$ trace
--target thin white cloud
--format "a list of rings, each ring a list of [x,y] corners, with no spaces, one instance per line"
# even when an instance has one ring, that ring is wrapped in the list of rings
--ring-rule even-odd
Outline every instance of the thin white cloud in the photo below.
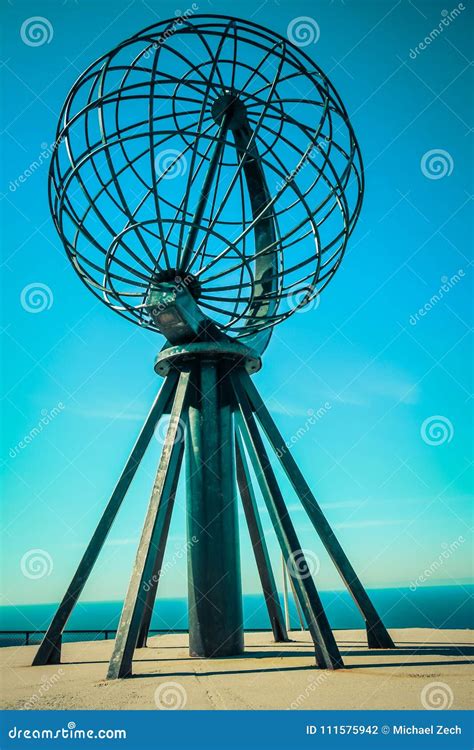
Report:
[[[348,528],[361,528],[385,526],[390,526],[406,524],[412,522],[406,519],[394,519],[390,520],[384,519],[365,519],[367,520],[355,521],[351,521],[339,523],[334,525],[337,529]]]
[[[112,408],[102,409],[69,409],[70,412],[80,415],[81,417],[90,418],[104,419],[112,421],[123,421],[144,422],[146,418],[146,413],[135,412],[123,409],[123,403],[115,412]]]
[[[110,539],[105,542],[105,546],[126,546],[134,544],[138,544],[138,538],[119,538],[115,539]]]
[[[330,510],[333,509],[356,508],[360,508],[366,505],[369,501],[366,499],[360,500],[353,500],[330,502],[321,504],[321,508]]]
[[[284,404],[278,401],[274,397],[270,397],[266,404],[269,411],[273,414],[283,415],[287,417],[299,417],[307,419],[309,415],[308,408],[302,408],[300,404],[297,406],[288,402]],[[314,409],[310,412],[313,413]]]

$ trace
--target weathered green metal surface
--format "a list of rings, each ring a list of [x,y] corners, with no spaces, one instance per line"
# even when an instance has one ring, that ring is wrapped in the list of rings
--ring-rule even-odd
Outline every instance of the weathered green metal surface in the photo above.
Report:
[[[369,648],[395,648],[393,641],[385,627],[367,593],[316,500],[300,469],[288,449],[283,438],[255,386],[245,373],[240,373],[240,380],[264,432],[266,435],[312,523],[366,623]]]
[[[207,320],[193,296],[187,288],[184,282],[178,279],[174,282],[162,282],[158,288],[151,288],[147,298],[147,306],[153,319],[161,332],[171,344],[177,344],[192,341],[199,335]]]
[[[266,318],[271,319],[278,305],[276,291],[278,284],[278,265],[281,261],[278,247],[276,218],[267,184],[261,159],[258,152],[256,139],[247,118],[244,122],[233,131],[237,152],[243,160],[243,168],[247,184],[253,217],[256,221],[255,226],[255,260],[254,264],[255,290],[253,302],[249,312],[248,326],[251,330],[253,319]],[[271,336],[271,327],[249,338],[249,345],[253,346],[260,354],[264,351]]]
[[[167,523],[169,502],[176,484],[176,477],[182,454],[182,446],[179,438],[189,383],[189,372],[183,371],[178,382],[171,412],[169,424],[158,468],[130,582],[122,612],[107,675],[108,680],[131,676],[133,654],[136,647],[147,598],[147,590],[152,579],[158,547]]]
[[[191,656],[212,657],[237,655],[243,652],[244,644],[238,526],[235,478],[232,411],[229,395],[222,381],[222,370],[219,371],[215,359],[194,365],[186,436],[188,573],[189,629],[189,646]]]
[[[240,362],[251,375],[261,369],[261,360],[256,351],[223,335],[222,340],[216,341],[195,342],[172,346],[166,346],[160,351],[155,360],[155,370],[159,375],[166,377],[172,367],[180,367],[183,363],[197,359],[213,359],[225,365],[226,362],[236,364]]]
[[[288,637],[271,563],[260,519],[256,500],[241,438],[237,429],[236,431],[236,468],[237,480],[258,570],[273,633],[276,642],[288,642]]]
[[[163,384],[146,420],[118,482],[106,507],[100,521],[61,603],[58,608],[33,661],[33,666],[51,663],[59,663],[61,651],[61,634],[93,568],[133,478],[154,432],[155,427],[162,415],[166,410],[174,392],[178,379],[178,373],[173,372]]]

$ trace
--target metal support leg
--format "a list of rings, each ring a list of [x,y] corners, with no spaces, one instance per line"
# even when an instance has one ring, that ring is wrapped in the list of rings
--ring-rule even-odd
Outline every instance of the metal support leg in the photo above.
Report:
[[[150,441],[157,423],[169,404],[177,384],[178,374],[171,371],[165,380],[151,409],[113,493],[62,601],[59,606],[32,663],[34,666],[59,663],[61,654],[61,639],[63,630],[93,568],[134,476]]]
[[[157,540],[157,548],[155,562],[152,577],[148,588],[143,615],[136,648],[144,648],[147,644],[147,640],[151,622],[162,567],[175,499],[177,489],[184,451],[184,433],[181,440],[181,449],[177,459],[177,465],[173,484],[170,490],[170,495],[167,507],[167,511],[163,526],[161,537]]]
[[[288,449],[283,438],[251,379],[246,373],[242,372],[238,377],[246,393],[252,408],[261,426],[276,454],[314,527],[364,619],[366,624],[368,643],[369,648],[377,648],[392,649],[396,647],[378,614],[367,593],[322,511],[305,479]]]
[[[258,570],[275,641],[280,643],[289,641],[268,551],[260,521],[255,495],[253,490],[240,435],[236,430],[236,466],[237,480]]]
[[[175,393],[169,424],[145,521],[129,586],[123,608],[112,655],[109,666],[107,679],[123,678],[131,675],[133,655],[137,642],[147,596],[147,589],[151,580],[159,541],[163,536],[171,493],[176,481],[176,474],[182,450],[182,418],[185,401],[188,392],[189,372],[182,372]]]
[[[292,630],[291,626],[291,622],[289,610],[288,589],[288,578],[285,559],[282,551],[281,554],[282,568],[283,590],[284,607],[285,619],[285,624],[288,633]]]
[[[191,656],[208,657],[232,656],[242,653],[244,645],[237,506],[237,493],[235,485],[233,423],[231,399],[222,374],[214,361],[196,364],[193,376],[186,441],[187,475],[187,531],[189,548],[188,555],[189,647]]]
[[[232,379],[240,412],[238,423],[251,461],[255,472],[287,565],[292,567],[295,588],[314,643],[317,665],[322,668],[335,669],[343,667],[343,662],[316,588],[300,546],[295,530],[287,511],[285,503],[267,455],[263,441],[256,424],[245,392],[238,377],[232,375]]]
[[[290,584],[297,614],[300,625],[301,630],[303,631],[305,630],[304,619],[303,615],[298,599],[294,584],[292,575],[290,573],[289,580]]]

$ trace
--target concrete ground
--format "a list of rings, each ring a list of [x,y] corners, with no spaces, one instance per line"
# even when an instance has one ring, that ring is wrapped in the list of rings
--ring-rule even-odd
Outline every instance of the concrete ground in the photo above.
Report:
[[[390,631],[397,646],[396,650],[368,651],[363,631],[336,631],[336,637],[346,665],[346,669],[331,672],[314,668],[314,655],[309,634],[293,630],[290,643],[275,644],[270,633],[247,633],[245,657],[205,660],[189,658],[186,634],[151,637],[148,648],[136,651],[133,678],[107,683],[105,676],[114,641],[70,643],[63,646],[63,664],[34,668],[30,666],[37,646],[0,648],[1,678],[0,700],[2,708],[51,709],[321,709],[408,709],[441,708],[466,709],[472,705],[472,655],[474,651],[472,631],[461,630],[400,629]]]

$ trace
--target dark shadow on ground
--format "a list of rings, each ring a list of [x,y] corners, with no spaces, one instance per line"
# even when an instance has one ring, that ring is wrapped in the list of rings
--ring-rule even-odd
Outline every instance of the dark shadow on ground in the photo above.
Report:
[[[327,674],[327,670],[319,670],[310,664],[305,666],[277,667],[257,669],[210,671],[201,672],[197,673],[193,671],[176,671],[164,673],[163,672],[136,674],[131,675],[131,679],[150,678],[158,678],[196,676],[201,677],[267,673],[271,673],[314,670],[313,671]],[[438,661],[433,662],[420,662],[412,663],[408,662],[367,664],[355,665],[346,665],[345,669],[349,670],[358,669],[386,668],[401,667],[440,666]],[[449,664],[472,664],[471,660],[458,660],[460,661],[443,662],[444,665]]]
[[[457,657],[474,655],[474,646],[461,644],[457,645],[429,645],[418,645],[411,648],[402,647],[390,650],[384,649],[375,649],[353,650],[341,649],[341,657],[370,657],[370,661],[360,664],[346,664],[346,669],[370,669],[384,667],[410,667],[458,664],[472,664],[474,659],[461,659],[437,661],[398,661],[398,657],[408,656],[425,658],[429,656]],[[315,658],[314,649],[295,649],[289,644],[282,649],[264,650],[257,650],[249,649],[243,654],[225,658],[226,662],[240,662],[249,659],[290,658]],[[196,662],[196,657],[185,656],[181,657],[161,657],[159,645],[147,649],[155,653],[152,658],[140,658],[148,652],[144,648],[136,651],[135,664],[174,662]],[[247,669],[228,671],[199,672],[199,675],[230,674],[238,674],[242,672],[260,672],[285,670],[314,669],[313,665],[306,665],[286,667],[282,666],[268,669],[246,670]],[[108,664],[108,659],[86,661],[79,660],[71,661],[63,660],[63,664]],[[381,662],[375,661],[378,657],[393,656],[397,661]],[[202,662],[208,662],[213,660],[198,659]],[[155,675],[168,676],[156,671]],[[185,674],[197,674],[193,671]],[[220,662],[225,657],[219,657]],[[175,671],[175,675],[182,674]]]

